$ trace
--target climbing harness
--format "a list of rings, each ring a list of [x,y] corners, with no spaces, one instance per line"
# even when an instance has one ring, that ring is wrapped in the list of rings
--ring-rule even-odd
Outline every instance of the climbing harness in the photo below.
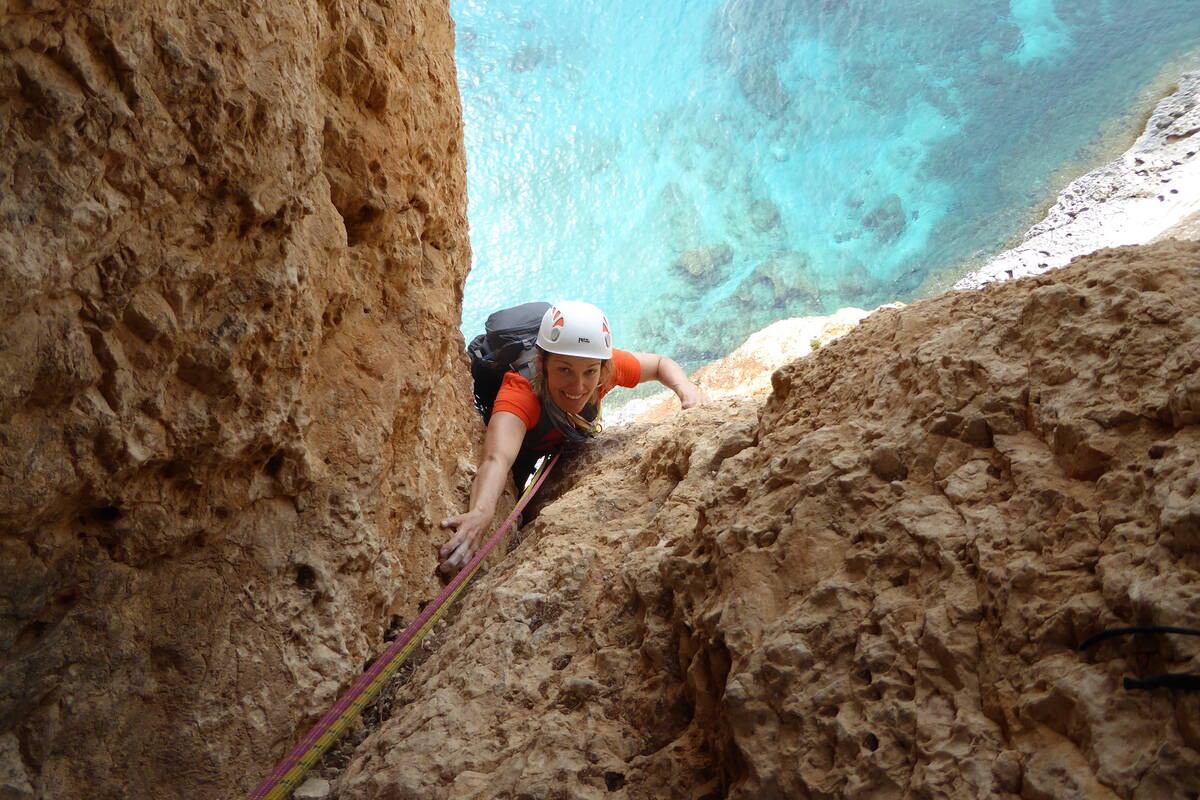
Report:
[[[1123,686],[1126,690],[1167,688],[1187,690],[1200,690],[1200,675],[1180,673],[1147,676],[1141,679],[1127,677],[1123,678]],[[1123,635],[1142,634],[1174,634],[1200,636],[1200,630],[1173,626],[1135,626],[1109,629],[1093,635],[1079,645],[1078,649],[1082,651],[1101,641]]]
[[[518,517],[540,487],[560,457],[558,453],[545,461],[509,516],[473,558],[355,683],[321,719],[263,782],[248,796],[250,800],[284,800],[297,788],[309,770],[328,750],[354,719],[376,698],[383,687],[466,586],[484,559]]]

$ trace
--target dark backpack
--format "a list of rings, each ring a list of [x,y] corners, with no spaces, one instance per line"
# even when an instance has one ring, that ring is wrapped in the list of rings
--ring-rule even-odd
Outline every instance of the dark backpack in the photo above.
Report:
[[[541,321],[550,304],[545,302],[531,302],[494,312],[486,320],[484,333],[475,337],[467,347],[471,360],[471,370],[474,386],[475,407],[482,415],[485,423],[490,421],[495,400],[505,374],[511,370],[517,372],[531,381],[536,353],[534,348]]]

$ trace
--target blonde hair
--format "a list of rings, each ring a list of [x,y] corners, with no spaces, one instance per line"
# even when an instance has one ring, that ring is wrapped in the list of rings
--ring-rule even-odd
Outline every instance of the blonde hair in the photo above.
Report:
[[[596,387],[586,404],[595,406],[597,410],[596,422],[601,419],[601,390],[614,382],[613,374],[615,369],[612,359],[601,359],[600,377]],[[538,356],[537,367],[532,382],[533,389],[538,398],[544,401],[551,401],[547,385],[545,365],[548,358],[560,354],[555,354],[538,347]]]

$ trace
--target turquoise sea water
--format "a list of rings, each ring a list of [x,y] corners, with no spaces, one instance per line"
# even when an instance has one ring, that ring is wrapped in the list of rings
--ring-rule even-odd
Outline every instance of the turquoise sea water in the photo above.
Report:
[[[474,266],[465,289],[463,331],[469,340],[493,309],[535,299],[587,299],[607,310],[618,347],[666,353],[691,368],[728,352],[753,332],[778,319],[913,299],[1002,248],[1071,177],[1096,165],[1105,131],[1129,145],[1155,100],[1145,92],[1162,72],[1192,67],[1200,41],[1200,0],[662,0],[452,0],[468,157],[469,210]]]

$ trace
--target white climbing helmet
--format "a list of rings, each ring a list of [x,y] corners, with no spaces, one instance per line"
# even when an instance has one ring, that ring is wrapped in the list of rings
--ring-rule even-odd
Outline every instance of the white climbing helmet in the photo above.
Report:
[[[551,306],[543,316],[537,336],[537,345],[547,352],[560,355],[607,360],[612,357],[611,333],[607,319],[601,310],[590,303],[579,301],[562,301]]]

